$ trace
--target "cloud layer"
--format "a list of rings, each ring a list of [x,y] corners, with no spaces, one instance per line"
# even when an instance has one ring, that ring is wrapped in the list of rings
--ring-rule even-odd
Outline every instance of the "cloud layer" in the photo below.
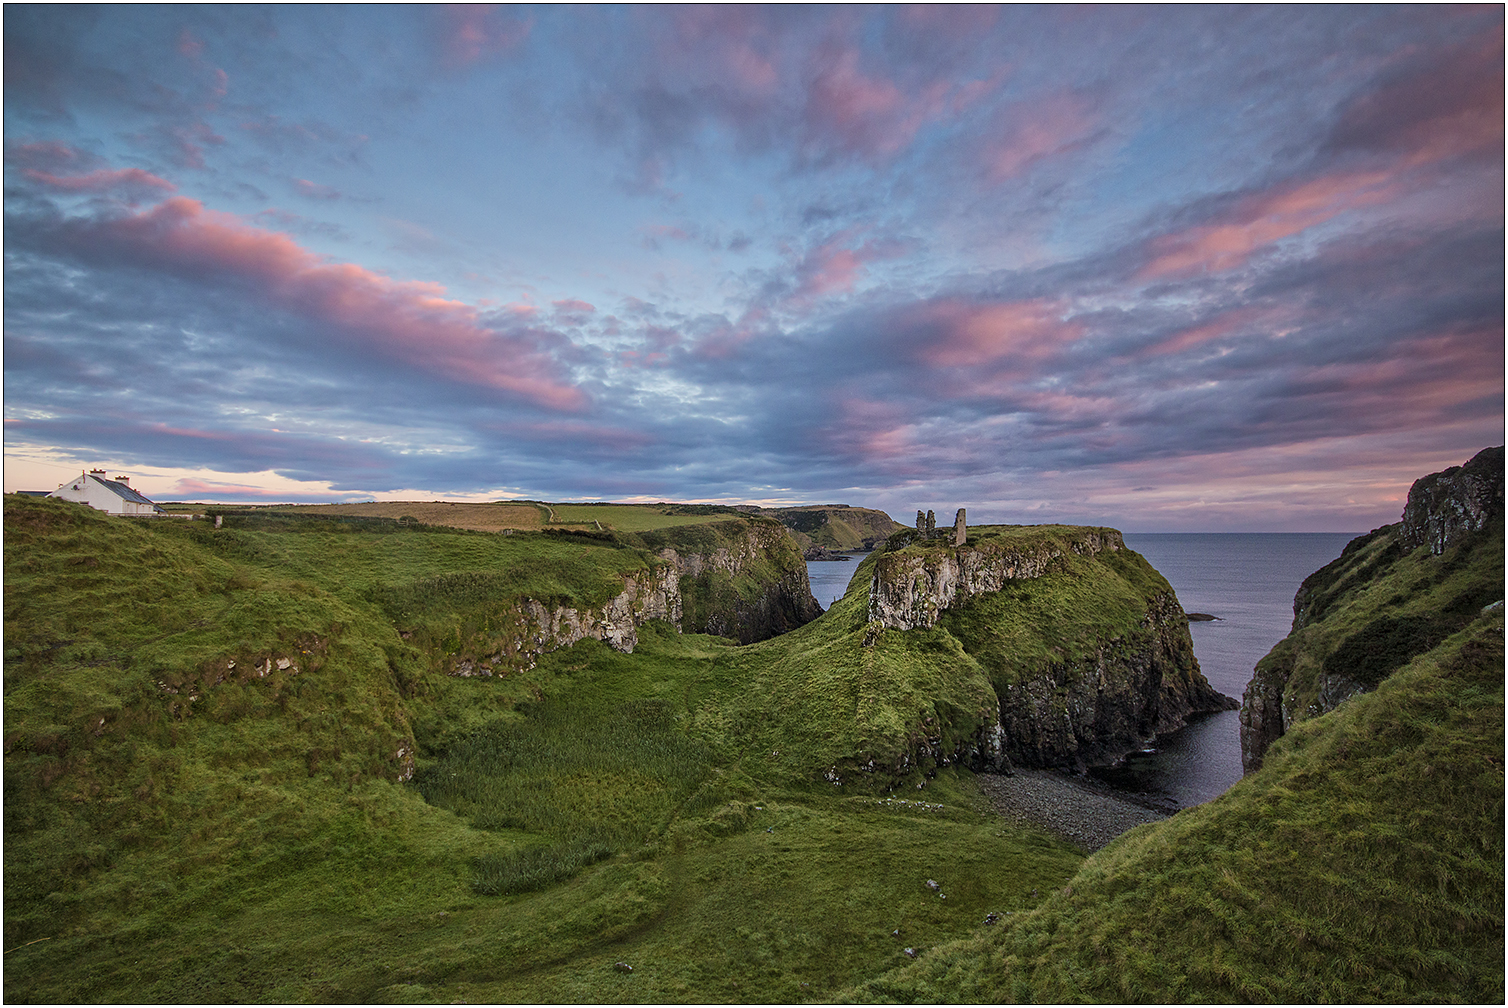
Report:
[[[107,463],[145,474],[158,496],[258,499],[298,483],[307,499],[410,493],[604,499],[851,500],[893,510],[968,505],[975,519],[1097,521],[1131,528],[1359,529],[1395,519],[1409,480],[1503,439],[1503,20],[1501,8],[1405,9],[737,8],[391,9],[358,25],[336,8],[36,8],[6,18],[6,433],[8,458],[58,465]]]

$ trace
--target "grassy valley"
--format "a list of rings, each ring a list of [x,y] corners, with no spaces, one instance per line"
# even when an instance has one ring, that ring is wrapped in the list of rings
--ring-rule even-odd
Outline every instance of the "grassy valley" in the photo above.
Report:
[[[852,748],[857,694],[830,706],[814,670],[843,648],[863,650],[863,590],[802,631],[747,647],[650,623],[629,655],[591,639],[540,657],[533,668],[485,680],[444,675],[446,625],[457,648],[468,621],[508,592],[594,603],[654,555],[619,541],[538,533],[503,536],[397,527],[213,527],[207,522],[127,523],[59,502],[7,499],[6,864],[7,997],[43,1001],[403,1000],[631,999],[816,1000],[977,926],[987,911],[1020,911],[1072,875],[1081,853],[988,815],[966,773],[944,767],[923,789],[837,788],[821,780],[820,767]],[[881,733],[943,702],[926,680],[894,692],[857,658],[827,675],[894,694],[871,712]]]
[[[6,497],[5,996],[14,1002],[838,1001],[1500,1000],[1502,989],[1502,608],[1476,613],[1340,708],[1298,724],[1271,747],[1263,767],[1216,801],[1132,832],[1093,856],[990,812],[967,765],[1006,687],[1098,660],[1095,640],[1133,641],[1167,583],[1131,551],[1063,555],[1022,592],[981,595],[926,629],[877,631],[868,608],[869,557],[848,593],[817,621],[752,644],[646,621],[630,654],[592,638],[497,665],[489,676],[454,674],[494,650],[520,597],[587,611],[664,568],[663,549],[712,557],[761,519],[694,513],[685,525],[488,532],[398,522],[402,516],[230,514],[219,531],[206,521],[112,519],[66,502]],[[1370,582],[1355,570],[1334,582],[1333,609],[1357,626]],[[1073,530],[1005,527],[970,532],[1046,548]],[[1469,588],[1436,576],[1446,602]],[[731,577],[717,589],[734,599],[747,586]],[[775,560],[749,577],[784,576]]]

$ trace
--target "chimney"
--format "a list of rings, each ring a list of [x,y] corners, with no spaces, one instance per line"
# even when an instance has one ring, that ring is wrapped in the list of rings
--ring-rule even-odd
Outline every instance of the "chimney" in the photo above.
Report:
[[[95,470],[90,470],[89,474],[101,477],[104,477],[106,474],[106,470],[102,469],[93,469]]]
[[[129,486],[129,477],[125,476],[116,476],[115,480],[125,485]]]

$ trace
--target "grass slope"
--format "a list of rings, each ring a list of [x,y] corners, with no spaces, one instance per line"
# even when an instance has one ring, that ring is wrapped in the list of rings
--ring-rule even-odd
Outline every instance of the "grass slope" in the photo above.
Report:
[[[1263,766],[1216,800],[1131,832],[1089,859],[1069,885],[1000,930],[943,947],[916,964],[844,992],[844,999],[883,1001],[1171,1002],[1181,1001],[1501,1003],[1503,997],[1504,787],[1503,615],[1501,605],[1482,611],[1479,600],[1502,593],[1501,529],[1467,553],[1387,555],[1387,535],[1361,540],[1306,585],[1312,622],[1274,651],[1321,666],[1377,621],[1406,618],[1450,621],[1435,640],[1371,652],[1387,669],[1377,689],[1297,723],[1270,748]]]
[[[1341,557],[1306,579],[1300,591],[1295,631],[1258,664],[1258,675],[1279,675],[1285,682],[1286,707],[1299,719],[1316,715],[1334,705],[1321,693],[1332,683],[1352,683],[1369,690],[1416,655],[1427,651],[1477,618],[1484,605],[1503,600],[1504,538],[1501,520],[1494,527],[1464,538],[1437,557],[1426,549],[1404,550],[1400,543],[1401,525],[1387,525],[1349,543]]]
[[[985,814],[969,777],[947,769],[903,799],[830,787],[813,773],[846,743],[834,726],[852,716],[857,700],[820,707],[822,727],[795,708],[771,722],[783,683],[815,679],[825,657],[861,651],[862,597],[845,600],[844,617],[751,648],[650,624],[632,656],[590,640],[543,657],[529,673],[496,681],[436,675],[435,657],[397,634],[393,593],[429,607],[404,618],[462,623],[498,588],[584,600],[601,597],[622,571],[646,562],[641,550],[588,538],[484,535],[356,525],[208,529],[206,523],[130,523],[60,502],[6,499],[6,999],[56,1002],[588,1000],[821,1000],[928,947],[971,932],[986,911],[1020,911],[1072,875],[1079,853]],[[925,684],[897,692],[907,703],[930,703]]]
[[[821,620],[754,646],[648,624],[631,656],[587,639],[505,679],[459,679],[436,673],[447,648],[507,592],[590,602],[654,559],[630,541],[544,534],[504,536],[370,524],[225,527],[113,519],[61,502],[6,498],[5,998],[37,1002],[829,1001],[841,998],[979,1000],[1351,999],[1486,1000],[1502,995],[1502,615],[1480,617],[1342,709],[1298,727],[1273,748],[1266,768],[1217,801],[1132,833],[1093,858],[988,814],[969,773],[940,763],[885,764],[931,737],[965,738],[992,701],[990,674],[947,627],[866,640],[866,577]],[[1060,625],[1024,650],[1072,645],[1074,632]]]

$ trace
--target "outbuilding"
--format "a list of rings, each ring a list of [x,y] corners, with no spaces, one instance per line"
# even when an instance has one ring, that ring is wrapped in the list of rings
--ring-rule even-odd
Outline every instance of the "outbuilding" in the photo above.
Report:
[[[153,516],[167,513],[163,509],[129,486],[129,477],[106,478],[106,470],[91,470],[60,486],[47,496],[85,504],[110,514],[132,516]]]

